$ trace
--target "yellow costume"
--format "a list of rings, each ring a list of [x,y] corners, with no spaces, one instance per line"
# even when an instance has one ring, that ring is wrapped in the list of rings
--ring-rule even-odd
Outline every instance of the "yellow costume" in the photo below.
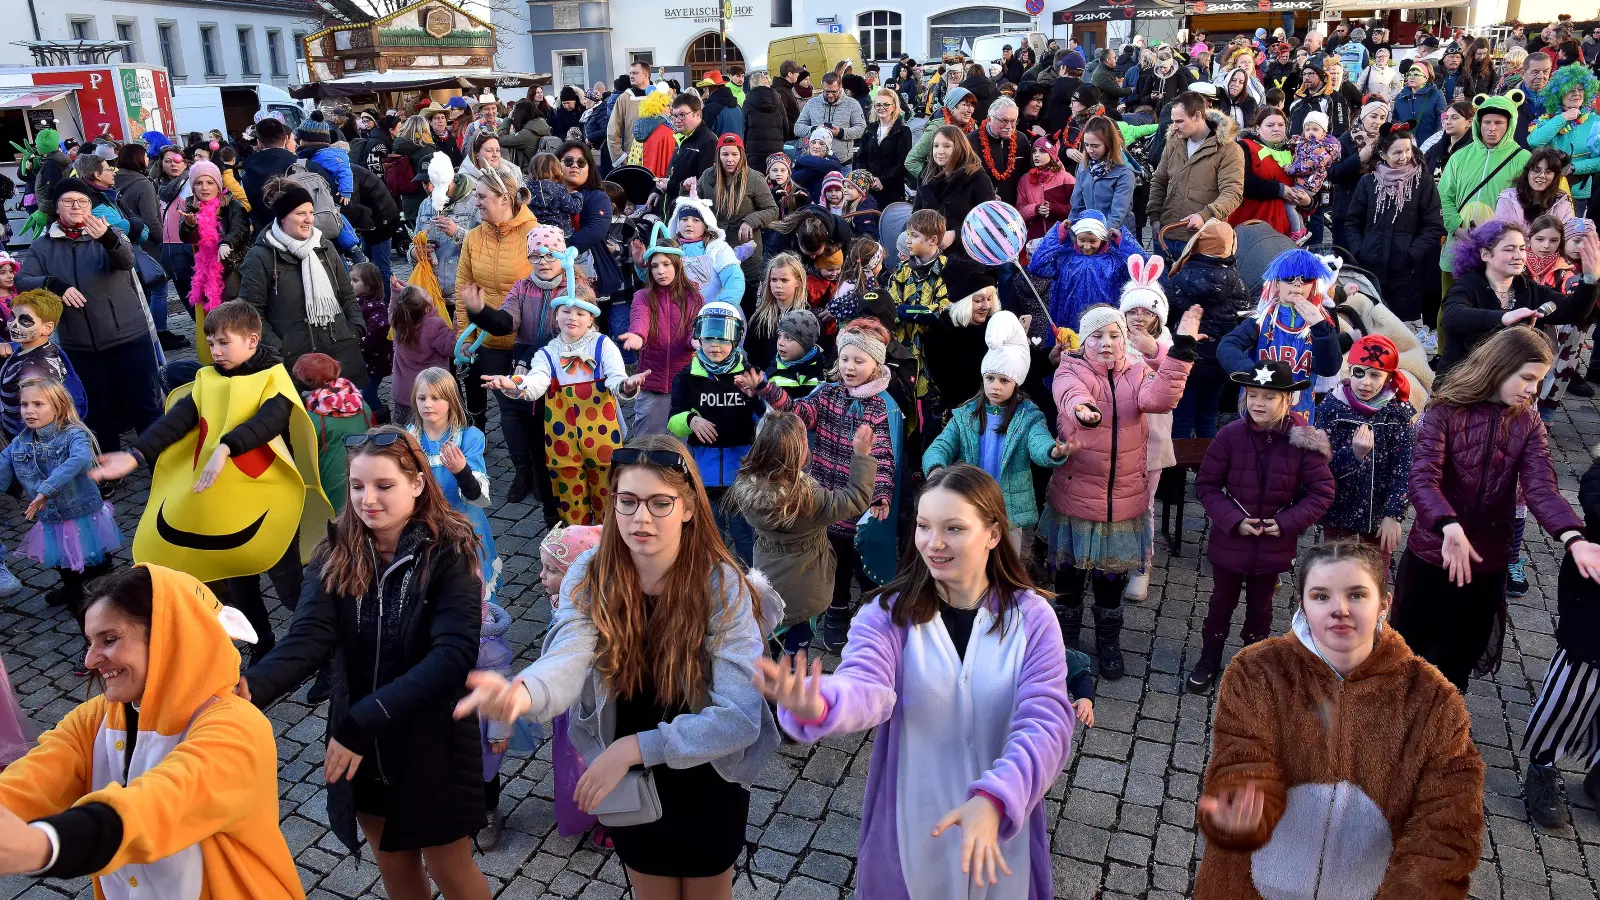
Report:
[[[132,546],[135,562],[154,563],[186,572],[205,582],[264,573],[283,556],[298,528],[302,562],[307,562],[334,511],[320,488],[316,430],[285,367],[276,365],[252,375],[223,376],[210,366],[200,369],[193,384],[173,391],[168,406],[191,394],[200,417],[200,425],[163,451],[154,465],[149,497]],[[279,394],[291,400],[289,447],[280,435],[265,445],[230,459],[212,486],[196,495],[193,483],[224,435],[255,415],[265,401]]]
[[[224,628],[243,619],[236,611],[222,606],[208,588],[186,574],[148,565],[154,588],[147,682],[138,710],[138,731],[124,778],[127,707],[98,696],[80,705],[40,739],[38,747],[0,774],[0,805],[30,822],[90,804],[108,805],[122,821],[122,840],[111,859],[94,877],[96,897],[106,900],[274,900],[304,897],[294,862],[280,830],[276,746],[271,724],[251,703],[234,695],[242,660]]]

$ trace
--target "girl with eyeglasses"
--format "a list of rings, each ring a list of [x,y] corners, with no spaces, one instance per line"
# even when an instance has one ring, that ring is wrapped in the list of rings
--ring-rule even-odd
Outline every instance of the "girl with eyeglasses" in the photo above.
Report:
[[[352,853],[358,846],[357,825],[372,849],[389,898],[428,898],[436,887],[445,900],[489,900],[489,886],[473,859],[471,837],[486,825],[479,722],[451,716],[478,655],[482,615],[482,585],[478,570],[479,542],[469,521],[449,504],[433,476],[421,444],[398,426],[386,426],[347,438],[349,502],[317,550],[306,574],[311,583],[286,636],[240,679],[237,692],[263,709],[295,688],[337,653],[345,677],[334,679],[323,776],[329,785],[328,810],[332,831]]]
[[[457,716],[479,715],[506,723],[522,717],[545,722],[572,708],[567,734],[588,768],[577,784],[573,799],[605,824],[636,896],[644,900],[731,897],[733,866],[744,846],[751,785],[780,740],[773,716],[754,684],[755,666],[779,614],[774,595],[751,584],[722,541],[699,472],[682,443],[666,434],[637,438],[613,454],[608,486],[611,497],[598,547],[579,556],[568,569],[541,658],[510,681],[490,671],[475,672],[466,683],[473,691],[457,708]]]

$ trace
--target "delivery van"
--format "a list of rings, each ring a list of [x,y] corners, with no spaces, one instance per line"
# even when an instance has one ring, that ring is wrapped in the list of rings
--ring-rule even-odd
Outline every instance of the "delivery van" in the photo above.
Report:
[[[985,65],[999,61],[1002,57],[1003,46],[1009,45],[1015,50],[1019,50],[1025,45],[1032,47],[1036,59],[1041,57],[1046,48],[1047,38],[1042,32],[1008,32],[981,36],[971,40],[970,58]]]
[[[258,112],[279,112],[290,129],[297,127],[305,118],[305,108],[283,88],[265,84],[241,83],[236,84],[179,86],[173,92],[177,126],[180,133],[198,132],[203,134],[215,129],[230,135],[240,134],[252,125]]]
[[[842,60],[848,60],[856,74],[866,75],[858,40],[854,35],[841,33],[812,33],[778,39],[769,43],[766,64],[767,69],[776,79],[779,67],[785,60],[794,60],[813,75],[812,84],[820,91],[820,78]]]

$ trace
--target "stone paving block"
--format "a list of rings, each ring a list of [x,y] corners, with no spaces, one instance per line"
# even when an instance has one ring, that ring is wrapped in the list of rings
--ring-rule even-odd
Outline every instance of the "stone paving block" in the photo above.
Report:
[[[778,895],[779,900],[837,900],[840,896],[840,888],[808,877],[802,876],[785,883]]]

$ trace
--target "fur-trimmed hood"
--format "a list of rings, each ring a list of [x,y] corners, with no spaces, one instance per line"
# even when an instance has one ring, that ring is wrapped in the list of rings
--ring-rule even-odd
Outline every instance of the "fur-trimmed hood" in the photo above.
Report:
[[[1291,445],[1304,450],[1315,452],[1328,459],[1332,457],[1331,443],[1326,432],[1313,426],[1296,424],[1289,428],[1289,438]]]
[[[1219,142],[1233,142],[1238,138],[1239,124],[1229,115],[1216,109],[1211,109],[1206,112],[1206,121],[1211,132],[1217,137]]]

